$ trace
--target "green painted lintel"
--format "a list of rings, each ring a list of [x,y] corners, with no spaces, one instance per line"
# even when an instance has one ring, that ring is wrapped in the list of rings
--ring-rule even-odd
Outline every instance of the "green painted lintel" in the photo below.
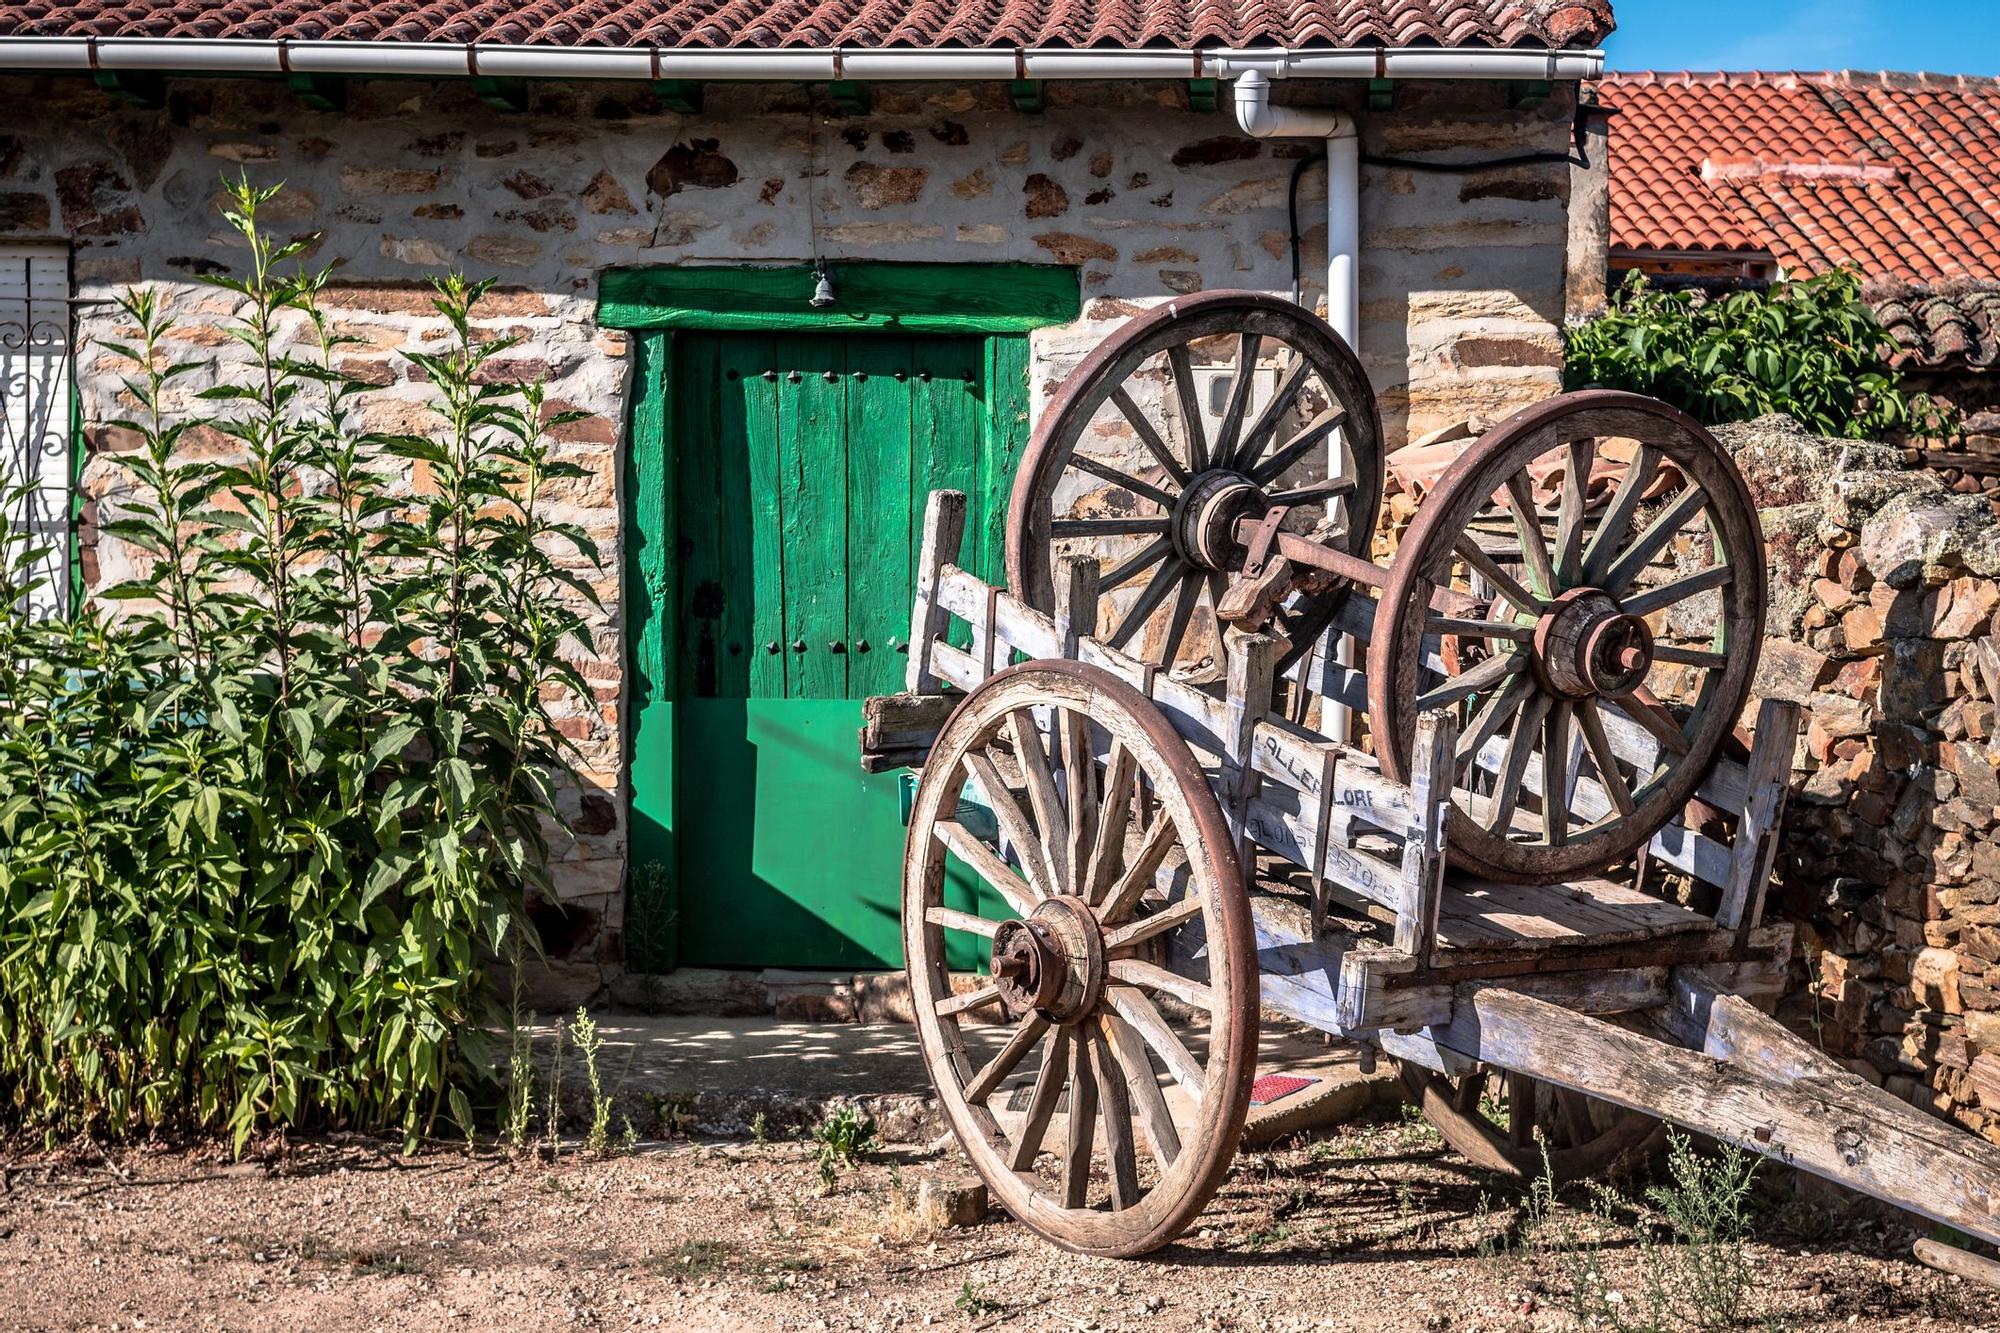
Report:
[[[1045,108],[1044,81],[1036,79],[1018,79],[1010,82],[1010,96],[1017,110],[1026,114],[1040,114]]]
[[[340,112],[345,110],[347,102],[347,81],[339,76],[293,72],[286,76],[287,84],[303,103],[312,109],[325,112]]]
[[[809,304],[816,280],[811,265],[758,268],[689,266],[611,269],[601,276],[598,321],[603,327],[708,331],[855,331],[881,329],[948,334],[1004,334],[1075,321],[1082,307],[1077,270],[1063,266],[1014,264],[840,263],[832,264],[838,285],[839,304],[823,310]]]
[[[1368,103],[1370,111],[1391,111],[1394,107],[1396,91],[1396,82],[1390,79],[1370,79],[1368,85]]]
[[[701,111],[703,99],[703,84],[695,80],[668,79],[654,81],[654,91],[663,107],[671,111],[682,114],[693,114]]]
[[[1546,103],[1553,93],[1553,82],[1545,80],[1527,80],[1523,81],[1508,81],[1508,101],[1511,109],[1531,109]]]
[[[1216,112],[1219,104],[1219,80],[1212,78],[1197,78],[1188,80],[1187,85],[1189,107],[1194,113],[1208,114]]]
[[[160,73],[133,71],[97,70],[92,73],[97,87],[118,100],[134,105],[151,109],[159,109],[165,106],[165,77]]]
[[[471,80],[475,95],[485,104],[497,110],[510,113],[522,113],[528,109],[529,97],[526,81],[518,78],[486,76],[476,76]]]
[[[871,90],[866,83],[850,80],[839,80],[828,85],[829,96],[837,108],[846,115],[866,115],[872,104]]]

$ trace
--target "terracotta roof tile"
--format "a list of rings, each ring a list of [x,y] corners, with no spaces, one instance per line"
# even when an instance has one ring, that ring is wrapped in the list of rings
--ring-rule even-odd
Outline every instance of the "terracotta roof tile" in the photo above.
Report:
[[[1611,244],[1623,251],[1746,251],[1767,253],[1788,271],[1818,272],[1844,264],[1859,267],[1886,323],[1917,361],[1994,365],[2000,350],[2000,80],[1963,76],[1841,73],[1613,74],[1600,84],[1600,99],[1616,111],[1610,123]]]
[[[0,36],[123,36],[431,41],[617,46],[655,44],[674,47],[901,46],[1191,47],[1273,44],[1338,48],[1383,45],[1571,47],[1597,45],[1613,28],[1609,0],[915,0],[449,0],[70,0],[0,4]]]

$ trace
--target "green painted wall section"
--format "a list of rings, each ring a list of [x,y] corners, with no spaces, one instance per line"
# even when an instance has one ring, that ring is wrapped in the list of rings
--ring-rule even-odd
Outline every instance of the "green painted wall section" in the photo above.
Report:
[[[781,835],[774,818],[696,856],[687,784],[704,781],[692,757],[717,747],[717,729],[736,746],[736,759],[782,745],[823,758],[750,791],[752,806],[789,803],[801,821],[823,815],[884,826],[887,841],[900,845],[895,775],[861,775],[854,750],[860,696],[900,688],[903,655],[846,653],[836,697],[832,665],[800,665],[785,684],[823,695],[780,728],[722,695],[701,696],[699,642],[691,653],[682,626],[699,562],[686,536],[738,517],[744,542],[766,546],[747,552],[753,581],[794,543],[822,540],[784,523],[783,448],[775,472],[752,479],[746,457],[743,510],[677,462],[678,414],[709,398],[683,381],[682,349],[698,361],[732,340],[687,336],[722,330],[772,329],[823,335],[811,340],[849,359],[839,413],[827,402],[818,423],[831,434],[794,437],[794,469],[831,438],[868,437],[883,408],[866,390],[856,399],[852,370],[888,365],[901,332],[966,336],[956,367],[973,372],[974,462],[943,471],[926,449],[910,449],[908,474],[882,471],[877,449],[846,450],[843,466],[862,468],[864,485],[849,483],[843,532],[856,549],[810,588],[830,608],[835,585],[850,621],[894,624],[893,638],[906,637],[909,590],[924,495],[935,485],[964,485],[976,499],[969,563],[997,578],[1003,552],[1004,499],[1029,433],[1027,328],[1077,319],[1081,302],[1074,271],[1026,266],[878,265],[840,268],[844,324],[808,307],[810,269],[696,269],[615,271],[604,275],[600,321],[637,330],[623,502],[630,781],[627,963],[635,971],[660,971],[716,954],[716,938],[748,965],[761,963],[745,946],[763,927],[747,906],[706,936],[705,905],[683,895],[682,866],[757,864],[766,840]],[[895,870],[862,868],[850,899],[820,911],[803,953],[784,953],[788,966],[896,965]],[[808,625],[794,614],[776,656],[764,651],[770,639],[739,638],[746,701],[753,653],[786,659]],[[718,689],[729,671],[727,638],[719,638],[712,680]],[[795,500],[804,501],[809,466],[791,481]],[[823,776],[788,786],[817,765]],[[763,665],[764,689],[776,679]]]

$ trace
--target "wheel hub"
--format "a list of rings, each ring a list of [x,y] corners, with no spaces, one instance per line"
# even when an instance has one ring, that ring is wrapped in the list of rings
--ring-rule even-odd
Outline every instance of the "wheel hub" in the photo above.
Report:
[[[1626,694],[1644,682],[1653,662],[1653,635],[1643,618],[1626,613],[1609,594],[1598,588],[1576,588],[1559,596],[1542,616],[1535,630],[1532,656],[1539,678],[1549,691],[1567,699]]]
[[[1232,471],[1218,469],[1199,474],[1186,485],[1174,509],[1170,530],[1177,553],[1187,561],[1211,570],[1225,570],[1240,550],[1234,535],[1240,518],[1261,516],[1267,506],[1262,492],[1250,479]]]
[[[1054,1024],[1074,1023],[1094,1011],[1103,990],[1105,971],[1101,931],[1094,914],[1079,897],[1061,896],[1043,900],[1029,918],[1001,923],[992,940],[991,971],[1002,1002],[1012,1016],[1020,1018],[1033,1011]]]

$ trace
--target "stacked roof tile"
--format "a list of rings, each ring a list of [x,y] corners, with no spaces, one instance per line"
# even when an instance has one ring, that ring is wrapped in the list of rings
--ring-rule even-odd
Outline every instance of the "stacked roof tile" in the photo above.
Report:
[[[1595,45],[1613,29],[1609,0],[270,0],[34,0],[0,5],[0,35],[478,42],[545,45],[783,48],[839,45],[933,47],[1049,46],[1117,48],[1279,45],[1338,48],[1418,45],[1558,48]]]
[[[1610,128],[1612,246],[1626,252],[1743,252],[1767,254],[1788,271],[1819,272],[1844,264],[1860,268],[1885,324],[1920,365],[1994,365],[2000,358],[2000,80],[1952,76],[1837,73],[1643,74],[1610,75],[1600,87],[1601,100],[1616,110]]]

